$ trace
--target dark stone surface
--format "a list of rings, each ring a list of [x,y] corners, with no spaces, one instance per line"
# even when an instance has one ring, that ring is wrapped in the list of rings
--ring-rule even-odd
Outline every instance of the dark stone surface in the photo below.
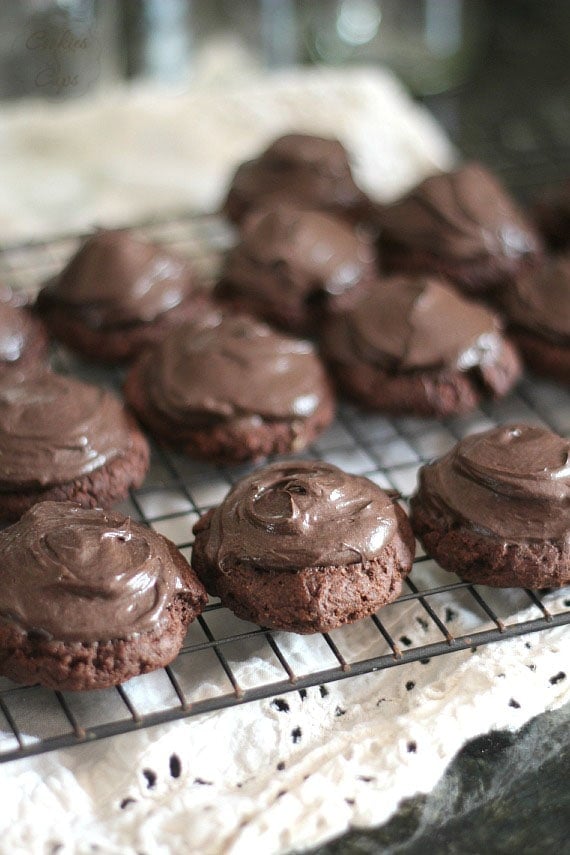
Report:
[[[494,732],[467,743],[455,759],[440,782],[430,795],[413,798],[404,802],[395,816],[381,828],[365,831],[354,831],[314,851],[314,855],[378,855],[480,855],[484,853],[516,853],[530,855],[570,852],[570,788],[568,784],[570,761],[568,734],[570,723],[570,703],[559,710],[536,717],[517,733]]]

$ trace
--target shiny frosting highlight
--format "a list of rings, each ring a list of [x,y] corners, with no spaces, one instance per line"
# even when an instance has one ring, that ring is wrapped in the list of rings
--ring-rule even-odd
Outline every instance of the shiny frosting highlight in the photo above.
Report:
[[[187,263],[157,246],[138,240],[125,231],[99,231],[87,239],[60,274],[41,291],[39,298],[39,308],[57,306],[66,308],[93,329],[107,328],[151,321],[183,302],[193,289],[193,278]]]
[[[540,337],[565,345],[570,345],[570,254],[552,257],[541,267],[526,273],[502,293],[503,308],[510,323],[514,326],[537,333]]]
[[[427,252],[435,256],[456,261],[473,261],[490,257],[502,257],[511,261],[541,251],[540,241],[530,225],[495,177],[479,164],[470,163],[453,172],[438,174],[426,179],[400,201],[383,209],[380,215],[383,237],[387,242]]]
[[[126,414],[120,402],[106,390],[46,370],[30,374],[18,371],[16,376],[0,374],[0,490],[11,491],[66,483],[99,468],[126,451],[131,444]]]
[[[0,288],[0,362],[11,363],[17,362],[24,354],[38,333],[37,326],[32,316],[26,309],[14,304],[11,300],[4,300],[2,291]]]
[[[241,417],[263,417],[269,419],[302,419],[312,416],[322,402],[323,388],[327,388],[325,372],[312,344],[276,333],[269,326],[244,315],[231,316],[218,311],[211,311],[196,321],[180,326],[146,359],[145,377],[151,406],[173,422],[191,427]]]
[[[421,469],[417,502],[444,517],[456,519],[469,528],[492,535],[505,541],[541,541],[548,540],[570,544],[570,441],[543,428],[524,424],[511,424],[469,436],[461,441],[447,455]]]
[[[84,509],[69,503],[42,502],[36,505],[24,515],[18,523],[0,533],[0,547],[2,554],[2,584],[0,588],[0,619],[36,636],[71,642],[93,642],[126,638],[166,626],[168,622],[168,607],[177,593],[186,591],[187,587],[174,562],[166,540],[148,528],[117,512]]]
[[[339,566],[369,561],[377,558],[396,532],[397,521],[392,501],[388,495],[366,478],[348,474],[328,463],[311,461],[288,461],[269,465],[245,477],[236,484],[210,519],[205,554],[210,564],[229,569],[237,562],[245,562],[263,569],[297,570],[308,567]]]
[[[378,280],[368,294],[359,301],[349,312],[330,318],[325,328],[324,345],[333,360],[346,364],[365,362],[393,371],[408,371],[438,367],[469,370],[495,360],[502,346],[502,337],[498,317],[483,306],[466,300],[436,277],[400,275]]]

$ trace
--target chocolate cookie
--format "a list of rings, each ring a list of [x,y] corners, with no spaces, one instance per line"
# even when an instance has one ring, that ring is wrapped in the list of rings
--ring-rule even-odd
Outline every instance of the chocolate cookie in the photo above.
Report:
[[[18,294],[5,286],[0,286],[0,370],[15,367],[21,369],[41,365],[47,359],[48,351],[48,337],[44,326],[40,320],[34,316],[26,304],[26,300],[23,294]]]
[[[44,370],[31,373],[12,371],[0,373],[0,518],[16,519],[35,503],[46,500],[75,501],[85,507],[108,506],[125,498],[129,488],[141,485],[148,467],[149,451],[147,442],[120,402],[106,390]]]
[[[433,277],[400,275],[377,281],[368,295],[344,315],[330,316],[324,323],[321,340],[323,355],[328,362],[342,392],[366,407],[388,413],[443,417],[472,410],[485,397],[500,397],[510,389],[520,376],[520,362],[514,347],[503,337],[498,317],[485,307],[466,300],[440,280]]]
[[[509,325],[509,334],[517,344],[527,364],[538,373],[570,384],[570,255],[561,255],[550,259],[542,266],[521,276],[503,292],[501,306]]]
[[[37,299],[37,310],[54,336],[78,353],[98,361],[115,362],[130,359],[147,346],[162,340],[174,326],[191,319],[210,305],[207,295],[185,260],[175,257],[160,247],[137,240],[126,231],[100,231],[86,240],[61,273],[41,290]]]
[[[273,209],[264,209],[248,216],[243,224],[240,242],[228,255],[215,295],[238,310],[250,312],[283,328],[299,334],[309,334],[316,327],[323,311],[344,311],[354,303],[376,274],[376,258],[372,243],[366,234],[322,212],[300,210],[290,205],[281,205]]]
[[[542,256],[542,244],[538,235],[498,180],[481,165],[470,163],[451,173],[434,175],[426,179],[401,200],[392,205],[378,209],[381,248],[386,269],[395,272],[432,272],[447,277],[466,294],[484,294],[512,280],[527,266],[536,262]]]
[[[325,462],[293,461],[272,464],[245,477],[236,484],[219,507],[209,511],[196,523],[192,565],[210,593],[216,596],[239,617],[270,628],[305,633],[324,632],[368,616],[397,597],[413,563],[415,542],[406,514],[388,495],[366,478],[348,474]]]
[[[292,133],[278,138],[257,158],[240,165],[233,178],[222,212],[234,222],[239,223],[252,210],[264,204],[272,206],[284,201],[292,202],[302,207],[329,212],[353,222],[368,218],[370,203],[366,196],[356,185],[353,179],[346,151],[339,141],[306,134]]]
[[[553,250],[570,250],[570,178],[558,185],[547,190],[536,202],[534,208],[534,215],[539,229]]]
[[[179,653],[188,623],[202,611],[208,599],[202,584],[174,545],[161,535],[119,513],[97,509],[85,510],[72,503],[43,502],[30,509],[19,522],[0,533],[0,674],[24,685],[37,683],[53,689],[74,691],[109,687],[168,664]]]
[[[448,454],[421,469],[418,491],[411,499],[411,518],[413,529],[428,553],[443,567],[468,581],[499,587],[526,587],[537,588],[562,586],[570,582],[570,441],[543,428],[518,424],[503,426],[465,438]]]
[[[177,329],[157,348],[142,355],[132,367],[125,382],[125,397],[140,419],[158,439],[191,455],[222,462],[238,462],[301,450],[329,424],[334,415],[335,403],[328,378],[312,344],[276,333],[266,325],[247,316],[231,316],[218,311]]]

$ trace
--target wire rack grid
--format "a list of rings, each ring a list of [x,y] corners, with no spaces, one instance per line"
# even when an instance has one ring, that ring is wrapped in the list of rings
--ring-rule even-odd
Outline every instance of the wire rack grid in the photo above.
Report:
[[[178,658],[167,668],[134,679],[113,689],[84,693],[56,692],[37,687],[20,687],[0,677],[0,762],[6,761],[276,695],[379,670],[405,666],[410,663],[570,623],[570,590],[566,598],[543,591],[494,590],[466,583],[441,569],[419,549],[412,573],[399,600],[362,622],[321,635],[298,637],[242,622],[213,599],[191,627]],[[365,475],[383,487],[397,490],[406,499],[413,490],[420,465],[447,450],[463,435],[513,419],[545,424],[562,434],[570,434],[570,396],[563,388],[527,378],[509,398],[464,417],[442,421],[384,418],[341,403],[336,422],[306,453],[306,457],[326,459],[350,472]],[[192,526],[201,513],[220,502],[231,485],[251,467],[216,466],[190,460],[152,444],[151,468],[144,484],[120,508],[170,538],[189,559],[192,546]],[[135,231],[144,238],[156,240],[190,257],[204,277],[214,276],[223,251],[233,239],[225,224],[216,217],[181,217],[143,225]],[[79,243],[77,235],[0,249],[0,280],[31,293],[60,269]],[[56,367],[120,390],[121,371],[96,368],[77,361],[62,349],[53,354]]]

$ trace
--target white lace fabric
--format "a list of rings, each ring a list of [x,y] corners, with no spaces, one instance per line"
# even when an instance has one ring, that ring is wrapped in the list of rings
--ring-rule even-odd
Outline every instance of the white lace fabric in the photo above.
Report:
[[[465,741],[493,729],[516,730],[535,715],[570,701],[570,639],[567,627],[561,627],[352,678],[213,713],[9,764],[0,770],[0,851],[4,853],[89,853],[99,851],[118,854],[198,852],[209,855],[286,852],[315,845],[354,826],[365,827],[386,822],[403,798],[430,791]],[[415,645],[432,631],[422,628],[423,607],[412,600],[390,632],[402,632]],[[454,594],[451,624],[463,630],[478,619]],[[549,594],[544,602],[553,613],[567,607],[568,591]],[[498,592],[494,599],[485,596],[495,607],[524,600],[515,592]],[[353,650],[367,652],[365,621],[361,633],[353,626]],[[516,621],[537,618],[537,607],[517,611]],[[442,572],[432,568],[429,576],[440,581]]]

